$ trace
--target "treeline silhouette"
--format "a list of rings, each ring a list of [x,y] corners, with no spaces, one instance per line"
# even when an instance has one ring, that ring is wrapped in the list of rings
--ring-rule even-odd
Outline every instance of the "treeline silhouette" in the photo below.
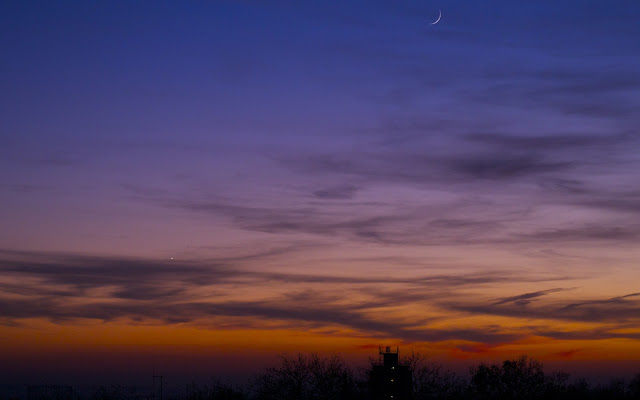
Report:
[[[410,366],[412,372],[413,400],[489,400],[584,399],[640,399],[640,373],[630,380],[615,379],[606,384],[591,385],[586,379],[572,380],[566,372],[545,373],[541,363],[526,356],[496,364],[481,364],[471,367],[468,376],[461,376],[430,362],[421,353],[413,353],[401,360],[401,364]],[[380,398],[379,393],[371,393],[370,371],[379,361],[370,358],[369,367],[355,370],[337,355],[326,357],[313,354],[282,355],[278,365],[258,373],[244,385],[234,385],[218,380],[202,385],[188,384],[182,394],[163,393],[162,400],[367,400]],[[92,400],[138,400],[159,399],[158,394],[141,393],[134,388],[115,385],[93,387],[90,393],[78,398]]]

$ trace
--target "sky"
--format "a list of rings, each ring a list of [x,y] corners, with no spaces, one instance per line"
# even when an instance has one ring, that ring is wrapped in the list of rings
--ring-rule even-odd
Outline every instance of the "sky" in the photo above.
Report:
[[[640,372],[640,112],[640,2],[628,0],[589,1],[349,0],[344,1],[224,0],[205,2],[98,1],[3,1],[0,12],[0,375],[13,382],[148,376],[151,369],[171,375],[249,374],[284,352],[337,353],[355,362],[377,354],[378,344],[422,352],[448,367],[529,354],[547,364],[584,374]]]

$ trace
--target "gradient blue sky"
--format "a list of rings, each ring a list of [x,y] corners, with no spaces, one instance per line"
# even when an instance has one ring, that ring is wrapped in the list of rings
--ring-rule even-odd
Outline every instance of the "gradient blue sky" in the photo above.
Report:
[[[444,360],[508,356],[525,352],[544,359],[626,363],[624,368],[640,368],[640,305],[640,177],[640,4],[636,1],[253,1],[176,2],[118,1],[4,2],[0,8],[0,300],[0,349],[25,348],[40,355],[88,353],[108,344],[134,352],[153,346],[200,346],[216,351],[213,341],[237,350],[276,351],[271,346],[362,355],[381,342],[422,349]],[[104,332],[92,342],[77,339],[88,332]],[[442,10],[441,22],[430,25]]]

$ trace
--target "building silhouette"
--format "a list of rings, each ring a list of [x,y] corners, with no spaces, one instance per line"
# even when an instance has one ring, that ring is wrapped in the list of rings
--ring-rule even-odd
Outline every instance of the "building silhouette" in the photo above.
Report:
[[[392,351],[388,345],[383,352],[382,346],[379,350],[381,361],[378,365],[374,365],[371,370],[369,380],[369,388],[372,395],[372,399],[379,400],[385,399],[402,400],[408,400],[412,399],[412,372],[409,366],[399,364],[399,349]]]

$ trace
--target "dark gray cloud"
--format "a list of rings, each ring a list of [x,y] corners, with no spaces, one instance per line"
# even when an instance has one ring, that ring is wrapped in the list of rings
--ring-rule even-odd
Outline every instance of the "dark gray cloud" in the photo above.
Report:
[[[525,156],[508,156],[501,154],[487,155],[480,156],[476,155],[458,158],[449,161],[450,171],[455,173],[455,175],[462,178],[498,180],[507,180],[556,172],[566,171],[575,165],[571,162],[556,162],[546,161],[539,157],[531,155]]]
[[[206,267],[187,263],[179,263],[171,264],[164,261],[151,261],[122,258],[110,258],[58,255],[51,255],[51,259],[37,255],[31,259],[24,260],[6,259],[0,260],[0,273],[29,277],[37,277],[50,285],[69,285],[79,295],[92,288],[111,286],[136,286],[140,291],[143,285],[154,285],[160,282],[195,281],[205,284],[215,282],[226,277],[236,276],[234,272],[214,265]]]
[[[409,341],[429,341],[462,340],[490,343],[504,342],[522,338],[523,334],[504,333],[497,329],[437,329],[421,328],[412,321],[408,322],[389,318],[379,318],[367,316],[368,309],[382,305],[382,303],[351,304],[351,305],[325,303],[323,298],[315,296],[306,301],[295,303],[284,301],[286,299],[255,302],[232,301],[215,303],[192,302],[167,304],[163,303],[95,303],[73,306],[49,299],[34,299],[17,301],[0,299],[0,304],[4,311],[3,317],[11,319],[34,318],[46,318],[56,322],[62,322],[77,318],[98,319],[108,321],[124,318],[135,320],[155,320],[161,323],[188,323],[212,317],[232,317],[236,318],[249,317],[250,319],[235,323],[235,327],[256,328],[264,328],[263,321],[283,321],[287,327],[294,329],[320,328],[333,325],[348,327],[371,337],[394,337]]]
[[[514,155],[495,152],[479,152],[464,154],[455,154],[447,156],[433,154],[429,152],[422,154],[413,152],[401,153],[388,152],[354,155],[314,155],[301,158],[293,158],[282,161],[297,171],[310,174],[331,174],[356,177],[368,182],[410,183],[420,185],[443,183],[454,184],[474,182],[479,179],[509,181],[518,178],[524,178],[556,172],[565,172],[574,167],[572,162],[547,161],[543,156],[534,154]]]
[[[409,341],[435,341],[455,339],[495,343],[522,337],[495,329],[427,329],[431,317],[419,319],[380,318],[380,309],[415,304],[425,304],[457,288],[521,281],[539,282],[540,279],[523,276],[516,277],[496,271],[478,274],[436,275],[406,278],[389,277],[292,274],[230,267],[221,262],[167,262],[155,260],[97,257],[67,254],[55,254],[3,251],[0,260],[0,277],[18,279],[23,283],[3,286],[0,302],[1,319],[11,325],[28,318],[46,318],[56,322],[85,318],[109,321],[125,318],[135,321],[151,320],[161,323],[202,323],[210,318],[235,317],[234,326],[259,327],[262,321],[275,321],[291,328],[319,328],[333,325],[347,327],[371,336],[394,337]],[[258,289],[278,282],[281,290],[260,300],[244,301],[229,297],[239,287]],[[353,291],[368,295],[368,299],[344,302]],[[341,290],[327,291],[325,284],[340,284]],[[229,264],[246,258],[240,256],[236,258],[227,257]],[[389,289],[394,285],[404,287],[396,290]],[[273,252],[265,252],[266,259],[271,256]],[[320,285],[317,290],[308,285]]]
[[[564,288],[553,288],[555,289],[550,289],[533,292],[510,297],[503,298],[494,303],[494,305],[498,305],[508,303],[513,303],[517,305],[526,305],[530,303],[534,299],[548,294],[557,292],[562,291],[571,290]]]
[[[637,106],[637,99],[629,95],[640,87],[640,75],[636,70],[626,67],[614,67],[596,64],[592,65],[585,65],[581,68],[558,66],[552,69],[539,66],[535,68],[522,67],[518,68],[508,67],[486,72],[487,83],[483,91],[470,93],[469,98],[473,101],[486,104],[496,104],[504,106],[526,108],[530,110],[552,110],[560,113],[591,118],[616,119],[633,117],[633,111]]]
[[[628,133],[618,134],[582,134],[560,133],[537,135],[524,136],[494,133],[476,133],[465,135],[465,138],[470,141],[487,146],[501,148],[505,150],[518,151],[553,151],[560,152],[569,149],[580,149],[616,145],[627,143],[636,138]]]
[[[612,212],[616,214],[635,214],[640,212],[640,192],[636,190],[632,179],[627,178],[616,181],[617,176],[609,174],[604,181],[610,185],[594,183],[589,181],[589,177],[583,176],[578,179],[552,178],[539,179],[539,184],[544,190],[555,202],[581,208]]]
[[[569,331],[564,331],[542,328],[532,329],[530,333],[540,336],[561,340],[595,340],[618,339],[640,339],[640,334],[631,332],[619,333],[621,332],[616,331],[617,327],[613,328],[591,329],[585,329]]]
[[[618,324],[637,323],[640,318],[640,294],[636,293],[602,300],[588,300],[581,302],[565,302],[549,301],[535,305],[529,299],[539,297],[559,290],[550,291],[545,290],[512,297],[497,302],[484,304],[476,302],[454,302],[443,304],[443,307],[447,307],[453,310],[476,314],[482,314],[531,319],[549,319],[569,321]]]
[[[603,241],[625,243],[636,240],[640,237],[640,226],[613,226],[591,225],[581,225],[583,226],[545,230],[529,234],[519,236],[527,241],[560,242],[591,241]]]
[[[509,233],[536,208],[535,197],[523,198],[523,204],[504,204],[497,198],[481,194],[476,197],[465,198],[445,204],[425,198],[424,203],[401,207],[353,204],[347,201],[336,206],[319,204],[297,205],[247,206],[205,201],[169,201],[169,207],[184,209],[204,215],[221,216],[231,220],[238,228],[274,234],[292,234],[299,233],[329,237],[340,236],[351,240],[400,246],[405,245],[458,245],[481,244],[520,245],[527,243],[567,243],[580,241],[628,243],[637,239],[640,234],[640,226],[633,225],[633,220],[621,220],[612,217],[592,223],[575,224],[546,222],[530,232]],[[628,213],[636,211],[637,207],[633,202],[634,195],[619,197],[609,203],[604,200],[604,194],[573,180],[551,179],[545,185],[549,193],[548,201],[561,205],[588,208],[599,208],[609,211]],[[508,176],[532,174],[559,166],[521,162],[490,163],[475,165],[471,161],[463,167],[467,175],[476,175],[475,179],[504,179]],[[535,194],[535,186],[532,182],[529,190]],[[496,190],[504,190],[504,185]]]
[[[594,193],[590,196],[585,196],[574,199],[577,205],[595,208],[622,213],[640,213],[640,193],[636,191],[631,191],[609,192],[604,191],[599,193]]]
[[[353,185],[346,185],[342,186],[329,187],[324,189],[320,189],[313,192],[313,196],[323,199],[334,199],[338,200],[343,199],[350,199],[354,197],[359,188]]]
[[[551,296],[568,288],[542,289],[485,303],[469,297],[468,289],[517,282],[529,282],[532,286],[567,279],[561,276],[538,278],[524,274],[515,275],[502,271],[400,278],[389,276],[348,276],[283,273],[254,269],[238,268],[238,260],[247,260],[242,256],[225,258],[227,262],[168,262],[153,260],[3,251],[0,261],[0,276],[21,283],[3,284],[0,296],[0,316],[4,324],[19,325],[21,320],[29,318],[46,318],[56,322],[85,318],[109,321],[125,318],[134,321],[156,321],[160,323],[194,323],[207,325],[207,320],[234,317],[227,325],[236,327],[259,328],[266,321],[292,329],[318,329],[329,326],[347,327],[364,335],[379,337],[395,337],[409,342],[455,340],[494,344],[521,339],[532,334],[558,338],[586,338],[636,337],[610,328],[580,333],[555,332],[541,327],[506,332],[499,326],[464,329],[429,328],[432,322],[442,318],[426,315],[422,318],[403,319],[395,317],[380,318],[381,311],[388,307],[415,305],[435,307],[445,312],[478,315],[496,315],[524,319],[554,319],[566,321],[603,322],[617,326],[636,323],[640,314],[640,293],[635,293],[604,299],[594,299],[561,303]],[[229,296],[241,287],[257,289],[278,282],[279,291],[258,300],[240,300]],[[339,285],[340,290],[326,290],[326,284]],[[358,293],[360,301],[347,300],[352,293]],[[279,251],[273,250],[264,252],[267,259]]]
[[[61,297],[68,296],[84,296],[89,289],[112,287],[118,288],[113,294],[127,294],[124,298],[131,299],[136,290],[140,291],[141,300],[162,297],[163,293],[170,294],[179,289],[168,286],[177,285],[183,288],[238,283],[251,284],[270,281],[299,284],[310,283],[337,283],[361,285],[389,283],[394,284],[409,284],[427,287],[451,287],[478,284],[508,282],[515,277],[500,271],[485,271],[481,273],[463,274],[414,276],[410,278],[398,278],[393,276],[331,275],[273,272],[244,266],[244,261],[257,259],[266,260],[276,254],[288,254],[286,248],[269,251],[203,261],[170,261],[153,259],[105,257],[52,253],[0,251],[0,275],[27,278],[24,284],[2,284],[6,292],[28,296],[38,292],[44,284],[45,291],[40,293],[49,296]],[[538,278],[519,276],[518,280],[528,282],[541,282]],[[542,280],[563,280],[567,277],[553,276]],[[28,281],[38,280],[32,287]]]
[[[567,304],[564,309],[573,309],[581,307],[585,307],[604,305],[610,304],[623,305],[629,305],[629,299],[635,300],[636,302],[640,303],[640,298],[636,299],[633,298],[640,297],[640,293],[632,293],[625,295],[611,298],[603,300],[593,300],[584,302]]]
[[[231,205],[220,202],[199,202],[177,201],[171,203],[170,207],[177,207],[200,213],[219,215],[229,218],[238,226],[244,229],[270,233],[304,233],[327,236],[346,235],[353,239],[379,242],[398,243],[406,239],[397,236],[407,221],[416,218],[405,211],[383,215],[349,215],[337,209],[324,208],[320,205],[298,206],[290,206],[285,205],[269,207]]]

